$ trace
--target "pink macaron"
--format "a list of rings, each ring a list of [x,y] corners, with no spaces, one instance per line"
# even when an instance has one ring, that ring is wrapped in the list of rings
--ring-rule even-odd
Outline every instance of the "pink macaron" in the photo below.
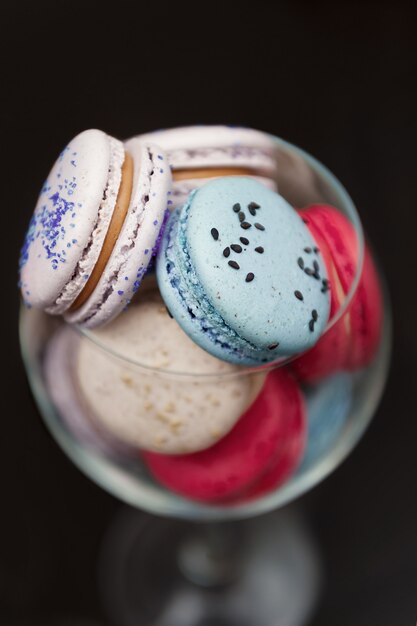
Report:
[[[382,295],[378,275],[369,248],[365,244],[363,267],[359,283],[351,302],[342,317],[324,334],[313,348],[293,362],[292,369],[301,380],[313,382],[338,370],[356,370],[369,364],[374,356],[379,344],[383,319]],[[329,277],[331,294],[330,320],[338,311],[355,278],[358,255],[358,245],[357,238],[353,225],[340,211],[329,205],[312,205],[300,212],[316,242],[325,263]]]
[[[306,429],[304,398],[298,384],[290,374],[282,369],[277,369],[269,373],[261,393],[231,431],[215,445],[205,450],[193,454],[172,456],[147,452],[143,452],[142,457],[156,480],[174,492],[192,499],[208,502],[233,501],[252,498],[277,487],[295,470],[300,460],[304,449]]]

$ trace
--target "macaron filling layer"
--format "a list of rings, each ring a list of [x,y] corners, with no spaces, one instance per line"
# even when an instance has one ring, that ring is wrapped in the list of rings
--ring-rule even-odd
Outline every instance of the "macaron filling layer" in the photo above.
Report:
[[[130,203],[133,185],[133,159],[129,153],[125,151],[125,157],[122,169],[120,185],[113,214],[105,237],[101,251],[91,274],[83,289],[71,307],[71,311],[76,310],[85,303],[94,290],[110,257],[118,238],[126,217]]]
[[[256,173],[261,176],[270,176],[276,174],[276,165],[274,160],[271,155],[271,148],[265,149],[257,146],[253,146],[238,144],[228,146],[224,145],[196,148],[183,148],[167,149],[168,158],[174,171],[191,169],[199,167],[206,167],[209,162],[211,167],[223,167],[244,168],[250,170],[250,174]]]
[[[206,167],[201,167],[199,168],[194,168],[186,169],[188,168],[174,170],[172,174],[174,182],[185,180],[204,179],[225,176],[250,176],[254,172],[250,168],[238,167],[212,167],[214,168]]]
[[[109,159],[107,184],[103,192],[103,197],[97,212],[97,217],[87,244],[84,249],[70,279],[64,286],[55,303],[46,309],[47,313],[58,314],[63,313],[70,308],[83,290],[95,266],[100,255],[103,244],[113,213],[120,187],[122,174],[122,167],[125,157],[125,152],[121,141],[108,136],[110,152]]]

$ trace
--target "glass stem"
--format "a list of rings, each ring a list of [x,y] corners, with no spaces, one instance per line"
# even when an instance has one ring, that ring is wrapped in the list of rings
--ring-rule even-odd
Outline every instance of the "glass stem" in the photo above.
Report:
[[[177,555],[177,561],[180,570],[187,580],[199,586],[206,587],[219,587],[228,585],[234,582],[238,577],[242,560],[242,550],[243,536],[241,525],[234,523],[212,523],[208,524],[196,524],[193,532],[186,536],[180,544]]]

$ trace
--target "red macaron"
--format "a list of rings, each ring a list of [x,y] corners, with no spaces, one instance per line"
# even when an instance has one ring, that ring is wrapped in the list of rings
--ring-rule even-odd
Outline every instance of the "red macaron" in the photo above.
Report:
[[[175,492],[191,499],[208,502],[229,502],[246,500],[273,489],[286,480],[299,464],[304,450],[306,435],[306,424],[304,398],[299,385],[289,373],[282,369],[275,369],[267,375],[263,388],[253,403],[229,433],[212,447],[196,453],[184,455],[163,455],[144,451],[141,456],[158,482]]]
[[[358,285],[351,302],[342,317],[324,334],[313,348],[293,362],[292,369],[301,380],[313,382],[338,370],[355,370],[368,365],[374,356],[379,344],[383,318],[383,309],[381,289],[377,272],[368,247],[365,243],[363,268]],[[355,278],[359,252],[359,248],[356,233],[353,225],[341,212],[329,205],[313,205],[299,211],[317,244],[323,257],[330,281],[331,299],[330,320],[338,312]]]

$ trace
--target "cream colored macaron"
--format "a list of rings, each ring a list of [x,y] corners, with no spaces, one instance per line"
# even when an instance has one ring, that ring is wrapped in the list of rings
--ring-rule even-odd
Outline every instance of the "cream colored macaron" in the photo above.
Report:
[[[247,373],[240,368],[215,358],[198,347],[171,318],[159,295],[151,293],[143,297],[109,325],[82,339],[76,360],[75,373],[77,384],[96,424],[121,442],[143,449],[170,454],[191,453],[211,446],[228,433],[261,390],[265,377],[263,373]]]

